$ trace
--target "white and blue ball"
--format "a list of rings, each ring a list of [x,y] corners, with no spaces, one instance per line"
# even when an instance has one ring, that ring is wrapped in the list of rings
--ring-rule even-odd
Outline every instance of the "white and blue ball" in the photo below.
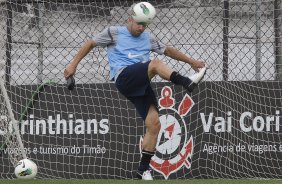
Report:
[[[17,178],[22,179],[32,179],[36,177],[38,169],[37,165],[31,160],[29,159],[21,159],[17,164],[15,168],[15,174]]]

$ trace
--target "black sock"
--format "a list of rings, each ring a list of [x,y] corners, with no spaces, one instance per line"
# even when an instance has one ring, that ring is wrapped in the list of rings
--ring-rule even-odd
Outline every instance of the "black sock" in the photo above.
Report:
[[[141,171],[145,171],[149,169],[149,165],[152,157],[154,156],[155,152],[151,152],[143,150],[142,151],[142,155],[140,163],[138,170]]]
[[[177,85],[181,85],[186,88],[187,87],[191,85],[192,81],[187,77],[185,77],[174,71],[173,71],[170,77],[170,81],[175,84]]]

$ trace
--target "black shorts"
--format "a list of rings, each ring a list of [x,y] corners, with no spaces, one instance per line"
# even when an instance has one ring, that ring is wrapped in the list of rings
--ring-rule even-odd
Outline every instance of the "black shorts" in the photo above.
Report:
[[[151,87],[150,82],[150,80],[148,76],[148,66],[150,62],[150,61],[146,62],[142,62],[131,65],[126,67],[119,75],[115,83],[118,90],[128,99],[134,104],[138,112],[141,116],[144,121],[146,119],[149,109],[150,106],[153,105],[156,107],[156,111],[158,105],[156,97],[154,92]]]

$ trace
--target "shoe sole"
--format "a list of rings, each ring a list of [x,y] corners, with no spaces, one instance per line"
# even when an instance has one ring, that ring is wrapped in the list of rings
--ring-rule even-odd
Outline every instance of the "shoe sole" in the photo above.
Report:
[[[197,84],[201,82],[206,74],[207,69],[205,69],[204,73]]]
[[[206,68],[202,76],[198,82],[199,83],[196,83],[192,82],[186,89],[188,92],[192,92],[203,79],[206,73]]]

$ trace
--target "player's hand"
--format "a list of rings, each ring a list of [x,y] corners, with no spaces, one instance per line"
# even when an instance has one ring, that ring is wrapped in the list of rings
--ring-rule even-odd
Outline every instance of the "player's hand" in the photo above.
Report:
[[[74,75],[76,71],[76,67],[71,64],[70,64],[65,68],[64,73],[65,80],[66,79],[70,78],[69,77]]]
[[[199,69],[205,67],[207,67],[206,63],[202,61],[196,60],[194,60],[192,64],[191,65],[191,66],[195,71],[199,72]]]

